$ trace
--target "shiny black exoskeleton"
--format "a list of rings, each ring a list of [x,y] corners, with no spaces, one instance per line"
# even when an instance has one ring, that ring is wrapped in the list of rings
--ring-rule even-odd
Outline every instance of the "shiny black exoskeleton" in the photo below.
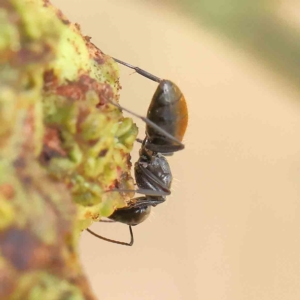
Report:
[[[90,233],[99,238],[118,244],[131,246],[133,243],[133,236],[131,227],[139,224],[145,220],[149,215],[151,211],[151,207],[162,203],[166,200],[166,196],[171,193],[172,174],[167,159],[159,153],[155,153],[147,149],[143,142],[143,144],[140,150],[140,156],[134,167],[136,182],[138,188],[137,192],[145,194],[144,196],[131,199],[126,207],[115,210],[113,214],[109,216],[109,219],[129,225],[131,240],[129,243],[121,242],[105,238],[96,234],[89,229],[87,229]]]
[[[136,183],[138,188],[136,192],[144,194],[144,196],[131,199],[126,207],[115,210],[113,214],[109,216],[109,219],[129,225],[131,240],[129,243],[121,242],[109,239],[96,234],[89,229],[87,229],[90,233],[97,237],[107,241],[123,245],[131,246],[134,240],[131,227],[139,224],[145,220],[149,215],[151,211],[151,207],[160,204],[166,200],[166,196],[170,194],[170,190],[172,181],[172,174],[167,159],[161,154],[170,155],[184,148],[182,141],[187,126],[188,118],[187,107],[185,99],[180,90],[175,84],[168,80],[162,80],[155,76],[139,68],[138,68],[117,59],[114,60],[128,67],[133,69],[138,73],[146,77],[159,83],[159,84],[150,104],[146,118],[139,115],[112,102],[110,102],[146,122],[146,136],[143,140],[139,155],[140,156],[134,167]],[[117,190],[121,192],[126,190]]]

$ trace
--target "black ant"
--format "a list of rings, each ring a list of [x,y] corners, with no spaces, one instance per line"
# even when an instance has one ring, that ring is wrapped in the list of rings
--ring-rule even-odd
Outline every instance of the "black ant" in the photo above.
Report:
[[[146,195],[141,197],[131,199],[127,206],[123,208],[117,209],[108,218],[113,222],[120,222],[129,225],[131,239],[129,243],[112,240],[98,235],[89,229],[87,231],[99,238],[110,242],[128,246],[132,246],[134,241],[132,227],[144,221],[150,214],[151,208],[165,201],[170,192],[172,177],[171,171],[167,160],[162,154],[167,155],[171,155],[175,152],[184,149],[182,141],[187,126],[188,118],[187,105],[184,97],[179,88],[171,81],[159,78],[139,68],[114,58],[115,61],[128,67],[133,69],[138,73],[147,78],[159,83],[148,109],[147,118],[141,116],[115,103],[110,101],[114,105],[143,120],[146,124],[146,136],[143,141],[139,154],[140,156],[134,167],[136,183],[139,189],[134,191]],[[117,189],[113,191],[125,192],[128,190]]]

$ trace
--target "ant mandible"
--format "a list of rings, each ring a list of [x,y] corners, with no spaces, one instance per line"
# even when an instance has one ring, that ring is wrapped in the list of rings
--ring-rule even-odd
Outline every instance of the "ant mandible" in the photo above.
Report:
[[[131,114],[143,120],[146,124],[146,136],[143,141],[139,154],[139,158],[134,167],[136,182],[138,189],[134,192],[144,194],[144,196],[131,199],[127,206],[123,208],[117,209],[108,217],[112,222],[120,222],[129,225],[131,239],[129,243],[112,240],[101,236],[88,229],[87,231],[97,237],[106,241],[122,245],[132,246],[134,241],[132,227],[141,223],[150,215],[151,208],[165,201],[167,195],[170,195],[170,191],[172,180],[171,170],[167,160],[162,154],[167,155],[171,155],[175,152],[184,149],[182,142],[187,125],[188,119],[188,114],[186,102],[184,97],[177,85],[169,80],[161,79],[144,70],[114,58],[115,61],[128,67],[134,70],[141,75],[149,79],[159,83],[148,109],[147,118],[139,115],[111,101],[110,103]],[[127,190],[116,189],[112,191],[126,192]]]

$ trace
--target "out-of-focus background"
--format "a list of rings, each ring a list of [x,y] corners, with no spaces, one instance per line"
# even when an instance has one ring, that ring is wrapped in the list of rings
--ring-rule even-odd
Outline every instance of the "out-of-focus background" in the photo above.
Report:
[[[54,0],[54,4],[61,9],[72,21],[80,24],[84,33],[105,53],[145,69],[160,77],[171,79],[180,86],[187,99],[190,115],[190,121],[185,139],[186,149],[169,159],[174,178],[172,193],[166,203],[154,209],[150,219],[134,228],[135,244],[131,248],[103,242],[84,232],[81,239],[81,256],[95,293],[101,300],[116,299],[146,300],[154,299],[283,300],[300,300],[300,294],[300,101],[300,8],[299,1],[202,0],[168,1],[106,0]],[[156,84],[121,66],[121,105],[145,115]],[[94,224],[93,229],[102,235],[120,240],[129,240],[128,228],[121,224]],[[139,137],[144,138],[144,123],[135,120],[140,129]],[[137,159],[139,143],[133,152],[133,162]]]

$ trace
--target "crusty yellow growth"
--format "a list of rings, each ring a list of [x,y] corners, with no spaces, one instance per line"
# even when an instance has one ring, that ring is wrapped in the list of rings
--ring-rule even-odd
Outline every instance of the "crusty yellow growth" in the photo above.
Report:
[[[76,254],[79,232],[101,217],[110,215],[116,207],[125,206],[125,198],[117,192],[106,192],[116,187],[133,189],[133,182],[130,172],[130,152],[137,133],[137,128],[130,118],[124,119],[120,111],[107,101],[118,101],[119,82],[117,66],[111,58],[105,55],[91,43],[89,38],[82,36],[78,25],[72,24],[46,0],[1,0],[0,5],[0,269],[0,299],[94,299],[83,274]]]
[[[120,110],[106,101],[109,100],[118,101],[119,82],[117,65],[110,57],[105,55],[90,42],[90,38],[82,36],[78,25],[69,23],[64,19],[64,25],[59,44],[56,48],[57,58],[50,63],[44,73],[44,85],[43,102],[44,120],[46,125],[42,152],[40,156],[41,162],[53,176],[66,184],[72,193],[73,199],[78,205],[79,227],[83,229],[90,225],[91,221],[111,214],[115,208],[124,206],[124,197],[117,193],[103,193],[121,185],[124,188],[133,189],[132,179],[130,173],[129,154],[132,148],[137,132],[137,128],[130,118],[124,119]],[[55,11],[60,18],[62,13]]]

